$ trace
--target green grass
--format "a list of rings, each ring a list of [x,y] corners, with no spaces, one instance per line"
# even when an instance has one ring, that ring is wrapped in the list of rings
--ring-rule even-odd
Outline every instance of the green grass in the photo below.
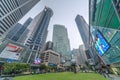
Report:
[[[106,78],[105,78],[102,76],[98,74],[94,73],[79,73],[75,74],[70,72],[64,72],[62,73],[56,73],[42,74],[33,75],[23,76],[19,76],[14,78],[14,80],[110,80]]]

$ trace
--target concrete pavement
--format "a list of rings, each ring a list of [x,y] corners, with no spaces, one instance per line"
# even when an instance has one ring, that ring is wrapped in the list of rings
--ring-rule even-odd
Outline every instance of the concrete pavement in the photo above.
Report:
[[[13,78],[11,77],[0,77],[0,80],[13,80]]]
[[[120,80],[120,76],[117,76],[109,74],[109,76],[110,80]]]

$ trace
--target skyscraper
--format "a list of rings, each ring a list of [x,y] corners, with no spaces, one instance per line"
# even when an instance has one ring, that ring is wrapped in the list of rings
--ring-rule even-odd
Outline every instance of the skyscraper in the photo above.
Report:
[[[7,38],[16,42],[17,40],[17,42],[21,42],[24,43],[27,33],[28,35],[29,30],[27,28],[30,24],[32,22],[32,18],[28,18],[24,24],[20,26],[18,25],[17,25],[11,29],[10,33],[9,31],[6,37]],[[19,23],[18,22],[18,24],[19,24]]]
[[[87,61],[87,59],[85,53],[85,49],[83,47],[85,46],[82,45],[78,48],[80,49],[73,49],[72,52],[72,56],[73,54],[72,58],[75,59],[76,64],[79,65],[85,66],[85,61]]]
[[[26,45],[33,51],[30,53],[29,60],[31,62],[36,58],[39,56],[40,51],[43,46],[44,42],[45,43],[48,32],[49,31],[47,31],[50,20],[51,16],[52,18],[53,13],[52,9],[51,9],[47,7],[45,7],[43,11],[36,16],[31,23],[29,27],[31,27],[32,31],[30,37],[29,36],[26,40]]]
[[[91,44],[90,43],[92,40],[91,36],[89,34],[89,26],[88,25],[82,16],[78,15],[77,15],[75,19],[77,26],[78,29],[80,34],[85,47],[85,51],[87,58],[87,59],[91,59],[95,61],[97,60],[96,58],[95,51],[94,53],[93,48]]]
[[[88,49],[89,39],[89,34],[88,36],[89,32],[89,28],[88,25],[82,16],[78,15],[77,15],[75,19],[77,26],[78,29],[81,36],[81,37],[86,49]]]
[[[11,27],[12,26],[20,20],[33,6],[41,0],[0,0],[1,9],[0,12],[0,33],[1,39],[3,37],[4,38]]]
[[[61,54],[62,57],[64,57],[64,59],[70,59],[70,43],[69,42],[67,30],[64,25],[60,25],[56,24],[55,26],[54,24],[53,35],[53,41],[52,39],[53,43],[53,50]]]
[[[53,50],[53,42],[49,41],[46,43],[45,51],[46,50]]]
[[[13,26],[12,27],[6,36],[6,38],[10,39],[19,31],[22,26],[22,24],[18,23]]]

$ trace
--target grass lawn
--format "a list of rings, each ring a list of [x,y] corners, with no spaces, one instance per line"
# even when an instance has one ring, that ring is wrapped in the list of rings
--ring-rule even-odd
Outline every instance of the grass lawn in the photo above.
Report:
[[[41,74],[34,75],[22,76],[15,77],[14,80],[110,80],[106,78],[105,78],[102,76],[98,74],[94,73],[79,73],[75,74],[71,72],[64,72],[60,73],[55,73]]]

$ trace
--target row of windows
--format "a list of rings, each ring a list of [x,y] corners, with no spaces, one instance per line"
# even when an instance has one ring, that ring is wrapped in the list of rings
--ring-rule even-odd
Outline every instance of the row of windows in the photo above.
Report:
[[[113,0],[115,6],[118,13],[120,19],[120,0]]]
[[[108,28],[109,27],[118,29],[120,24],[114,9],[114,7],[112,3],[112,0],[101,0],[96,6],[95,18],[94,25],[103,27],[107,27]]]
[[[15,1],[16,0],[1,0],[1,9],[2,9],[0,13],[1,13],[2,17],[3,16],[13,10],[18,7],[18,6]]]
[[[20,3],[18,4],[22,4],[26,2],[27,4],[26,4],[20,8],[22,12],[23,16],[24,15],[36,4],[39,0],[30,0],[26,1],[28,0],[22,0],[24,1],[20,0]],[[27,2],[28,2],[29,3],[27,3]]]
[[[0,22],[3,32],[3,33],[7,31],[5,30],[8,30],[14,23],[15,22],[16,22],[20,19],[22,15],[21,15],[19,10],[16,11],[8,16],[1,20],[1,24]]]
[[[16,0],[16,1],[18,4],[19,5],[23,4],[24,3],[28,1],[26,0]]]

